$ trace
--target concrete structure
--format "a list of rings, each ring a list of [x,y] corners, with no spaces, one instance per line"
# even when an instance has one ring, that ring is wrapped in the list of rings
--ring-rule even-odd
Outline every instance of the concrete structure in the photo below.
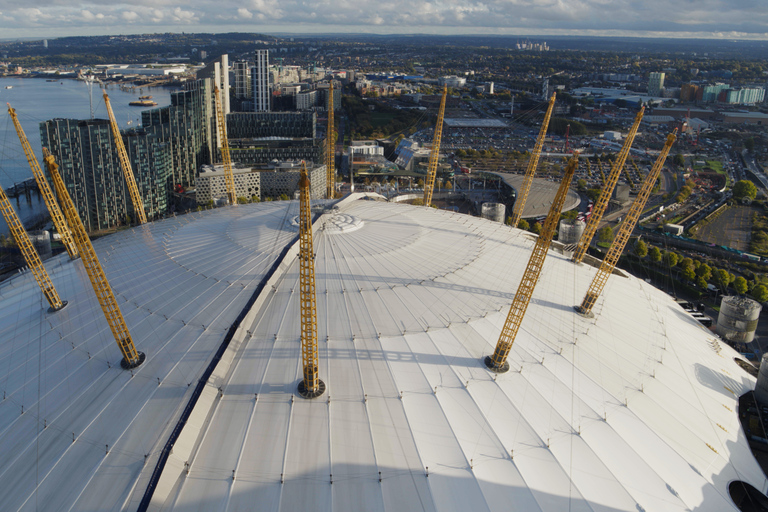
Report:
[[[438,85],[441,87],[446,86],[450,88],[463,88],[466,84],[466,78],[455,76],[457,75],[452,75],[448,76],[438,77]]]
[[[611,196],[611,200],[617,202],[622,205],[628,204],[630,201],[630,193],[631,189],[630,185],[622,183],[617,183],[615,187]]]
[[[738,418],[740,396],[752,390],[756,381],[733,360],[741,356],[703,329],[666,294],[627,274],[612,276],[595,308],[595,319],[584,319],[572,311],[597,271],[589,265],[574,265],[553,246],[510,355],[511,372],[491,375],[481,360],[493,350],[536,236],[482,219],[428,208],[382,202],[357,195],[341,201],[315,221],[320,374],[329,391],[318,401],[296,397],[300,363],[296,201],[278,201],[188,214],[122,232],[94,242],[138,348],[148,359],[132,373],[118,368],[119,353],[79,263],[58,255],[45,265],[69,305],[66,314],[44,314],[43,297],[28,271],[0,284],[0,349],[5,370],[0,385],[0,500],[4,510],[137,510],[144,495],[150,510],[252,510],[257,503],[260,511],[510,511],[658,511],[737,512],[728,488],[741,481],[765,493],[768,482],[750,451]]]
[[[504,223],[505,221],[506,205],[499,203],[483,203],[481,207],[481,216],[486,219],[496,222]]]
[[[554,182],[541,178],[534,178],[522,215],[523,219],[535,219],[546,216],[553,201],[559,186],[559,182]],[[503,185],[514,191],[514,195],[523,185],[524,176],[516,174],[496,173],[492,173],[502,177]],[[568,211],[578,207],[581,201],[578,193],[573,190],[569,190],[566,199],[565,205],[562,211]]]
[[[652,72],[649,74],[648,95],[657,97],[662,96],[664,88],[665,74],[664,72]]]
[[[603,133],[603,137],[607,140],[621,140],[622,136],[621,132],[615,131],[606,131]]]
[[[745,124],[768,125],[768,114],[757,112],[722,112],[723,123]]]
[[[761,404],[768,405],[768,353],[764,354],[763,355],[760,363],[758,376],[754,392],[756,401]]]
[[[255,166],[246,166],[238,165],[233,168],[236,196],[248,199],[256,198],[260,201],[269,198],[277,198],[283,195],[293,198],[294,193],[298,188],[300,162],[279,162]],[[205,205],[211,201],[218,202],[226,199],[226,188],[224,170],[222,165],[207,165],[202,168],[198,180],[196,198],[198,204]],[[323,199],[325,192],[326,177],[324,165],[314,165],[310,163],[308,169],[311,185],[310,194],[312,199]]]
[[[308,90],[310,91],[301,92],[295,95],[295,108],[300,111],[311,110],[315,108],[317,104],[317,90]]]
[[[28,235],[30,240],[42,261],[46,260],[52,256],[51,237],[49,231],[43,230],[37,231],[28,231]]]
[[[586,225],[584,221],[573,219],[564,219],[560,221],[558,233],[558,241],[565,245],[577,244],[583,233]]]
[[[663,229],[666,232],[670,233],[674,235],[682,235],[684,231],[684,226],[676,224],[668,223],[669,224],[664,224]]]
[[[270,98],[271,94],[269,72],[269,50],[255,50],[255,66],[252,70],[251,74],[252,78],[252,87],[254,102],[254,110],[257,112],[269,112],[271,108]]]
[[[762,307],[759,303],[749,298],[736,296],[728,296],[722,298],[721,307],[717,321],[717,333],[727,341],[734,343],[750,343],[754,338],[755,332]]]

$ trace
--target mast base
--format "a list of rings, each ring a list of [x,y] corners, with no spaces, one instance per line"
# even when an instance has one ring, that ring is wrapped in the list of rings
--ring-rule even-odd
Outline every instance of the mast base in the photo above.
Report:
[[[135,368],[141,365],[146,359],[146,355],[142,352],[138,352],[138,361],[134,363],[129,363],[124,357],[121,361],[120,364],[122,368],[127,370]]]
[[[324,393],[326,389],[326,385],[323,381],[318,379],[318,385],[316,390],[309,390],[306,388],[304,380],[301,380],[298,386],[298,392],[300,396],[307,399],[311,399],[316,398],[320,396]]]
[[[509,371],[510,367],[509,363],[506,361],[501,365],[496,365],[490,355],[484,358],[484,362],[487,368],[491,371],[498,374],[505,373]]]

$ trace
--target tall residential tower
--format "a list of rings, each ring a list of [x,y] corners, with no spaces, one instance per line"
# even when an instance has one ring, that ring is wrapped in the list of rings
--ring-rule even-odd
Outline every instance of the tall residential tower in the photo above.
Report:
[[[252,71],[252,83],[254,102],[254,110],[257,112],[270,112],[269,58],[269,50],[255,50],[255,66]]]

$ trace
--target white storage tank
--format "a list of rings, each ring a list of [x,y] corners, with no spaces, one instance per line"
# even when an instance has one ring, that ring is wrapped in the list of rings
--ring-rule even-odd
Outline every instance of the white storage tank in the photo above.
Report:
[[[481,209],[481,213],[483,218],[497,222],[504,223],[505,219],[505,215],[506,209],[505,205],[501,203],[483,203]]]
[[[572,219],[564,219],[560,221],[558,236],[558,241],[566,245],[577,244],[583,233],[585,228],[585,222],[583,221]]]
[[[30,240],[42,261],[46,260],[52,256],[51,239],[49,231],[41,230],[43,231],[30,231],[28,234]]]
[[[762,307],[759,303],[749,298],[734,296],[727,296],[722,299],[721,307],[717,321],[716,332],[724,339],[729,342],[750,343],[754,338],[755,332]]]

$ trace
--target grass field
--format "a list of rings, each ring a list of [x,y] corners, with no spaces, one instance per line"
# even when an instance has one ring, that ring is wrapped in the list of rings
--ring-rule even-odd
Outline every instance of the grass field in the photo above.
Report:
[[[380,128],[385,126],[391,122],[395,117],[396,114],[392,113],[373,112],[370,116],[371,125],[375,128]]]

